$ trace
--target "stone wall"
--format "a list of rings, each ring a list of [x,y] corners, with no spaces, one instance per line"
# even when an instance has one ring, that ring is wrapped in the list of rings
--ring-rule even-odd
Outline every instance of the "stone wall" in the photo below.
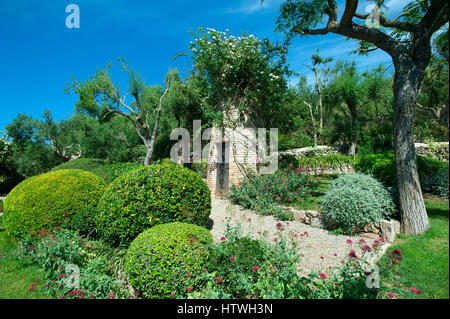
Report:
[[[306,157],[319,156],[337,154],[347,155],[348,146],[344,145],[334,145],[332,146],[321,145],[314,147],[308,147],[292,149],[280,152],[278,153],[281,155],[285,154],[288,155],[292,155],[298,157]]]
[[[429,157],[437,159],[441,161],[449,161],[449,142],[437,142],[435,143],[426,144],[422,143],[415,143],[416,153],[418,155]]]
[[[364,229],[359,229],[355,230],[355,235],[362,237],[375,239],[380,237],[384,237],[388,243],[394,241],[396,235],[400,234],[400,222],[395,220],[383,220],[379,222],[367,225]],[[292,207],[280,206],[284,209],[290,212],[294,216],[294,220],[309,225],[313,227],[324,229],[326,228],[322,222],[322,220],[320,212],[313,210],[299,210]]]

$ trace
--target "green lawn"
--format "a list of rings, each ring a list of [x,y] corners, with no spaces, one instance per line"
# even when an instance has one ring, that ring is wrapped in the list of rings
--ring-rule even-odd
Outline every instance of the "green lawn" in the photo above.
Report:
[[[18,243],[8,237],[4,230],[0,229],[0,299],[36,299],[49,298],[49,297],[39,292],[44,283],[44,272],[36,265],[27,263],[22,261],[17,258],[17,253]],[[37,288],[30,292],[28,289],[33,281],[35,282]],[[41,278],[41,281],[36,281],[36,278]]]
[[[330,174],[328,175],[311,175],[311,179],[316,185],[317,183],[317,188],[313,192],[315,193],[314,196],[310,196],[305,198],[301,200],[298,200],[289,205],[297,209],[306,210],[314,210],[319,211],[320,207],[320,201],[322,197],[328,189],[332,180],[337,178],[338,174]]]
[[[400,235],[395,241],[388,251],[395,249],[401,249],[403,254],[403,262],[398,273],[403,283],[409,287],[413,287],[419,289],[423,292],[422,298],[449,298],[449,201],[432,196],[425,196],[427,210],[431,225],[431,229],[423,235],[419,236],[408,236]]]

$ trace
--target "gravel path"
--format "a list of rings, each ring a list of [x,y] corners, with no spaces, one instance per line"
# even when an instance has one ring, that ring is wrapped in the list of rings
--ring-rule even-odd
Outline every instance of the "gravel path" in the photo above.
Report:
[[[291,221],[289,222],[281,222],[284,229],[281,233],[284,238],[291,238],[297,242],[297,248],[301,261],[299,268],[300,274],[305,275],[309,273],[313,270],[322,270],[333,271],[334,267],[339,266],[343,257],[345,257],[351,249],[355,249],[359,257],[363,254],[356,244],[362,238],[356,237],[329,234],[328,231],[310,226],[297,221]],[[266,240],[272,241],[279,236],[280,232],[277,228],[278,221],[271,216],[265,216],[257,215],[254,211],[247,210],[240,206],[232,204],[229,200],[224,199],[212,198],[212,211],[210,216],[211,222],[211,232],[215,242],[219,242],[225,231],[227,223],[234,226],[240,223],[243,233],[253,238],[261,238],[258,232],[262,233],[266,231]],[[389,245],[384,243],[378,256],[384,252]],[[374,240],[364,238],[368,245],[372,244]],[[347,242],[347,239],[351,239],[354,243],[352,248]]]

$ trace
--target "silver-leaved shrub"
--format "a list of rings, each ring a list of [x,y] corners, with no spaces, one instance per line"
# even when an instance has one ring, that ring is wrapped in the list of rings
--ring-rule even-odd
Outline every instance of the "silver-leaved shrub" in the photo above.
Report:
[[[395,206],[391,194],[381,183],[371,176],[359,173],[351,173],[349,174],[344,174],[333,180],[328,191],[323,198],[321,204],[321,211],[324,223],[331,227],[340,228],[346,232],[351,233],[356,229],[361,229],[369,223],[375,222],[392,215],[395,210]]]

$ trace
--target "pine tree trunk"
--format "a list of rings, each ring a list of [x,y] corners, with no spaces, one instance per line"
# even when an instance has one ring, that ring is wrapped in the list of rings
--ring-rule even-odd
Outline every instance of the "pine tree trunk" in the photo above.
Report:
[[[417,167],[417,163],[414,142],[414,116],[421,79],[421,73],[417,66],[410,60],[404,57],[400,57],[394,60],[395,66],[394,89],[394,117],[393,121],[394,141],[394,147],[396,160],[397,176],[397,182],[402,219],[402,231],[407,235],[414,235],[423,234],[430,226],[421,190]]]

